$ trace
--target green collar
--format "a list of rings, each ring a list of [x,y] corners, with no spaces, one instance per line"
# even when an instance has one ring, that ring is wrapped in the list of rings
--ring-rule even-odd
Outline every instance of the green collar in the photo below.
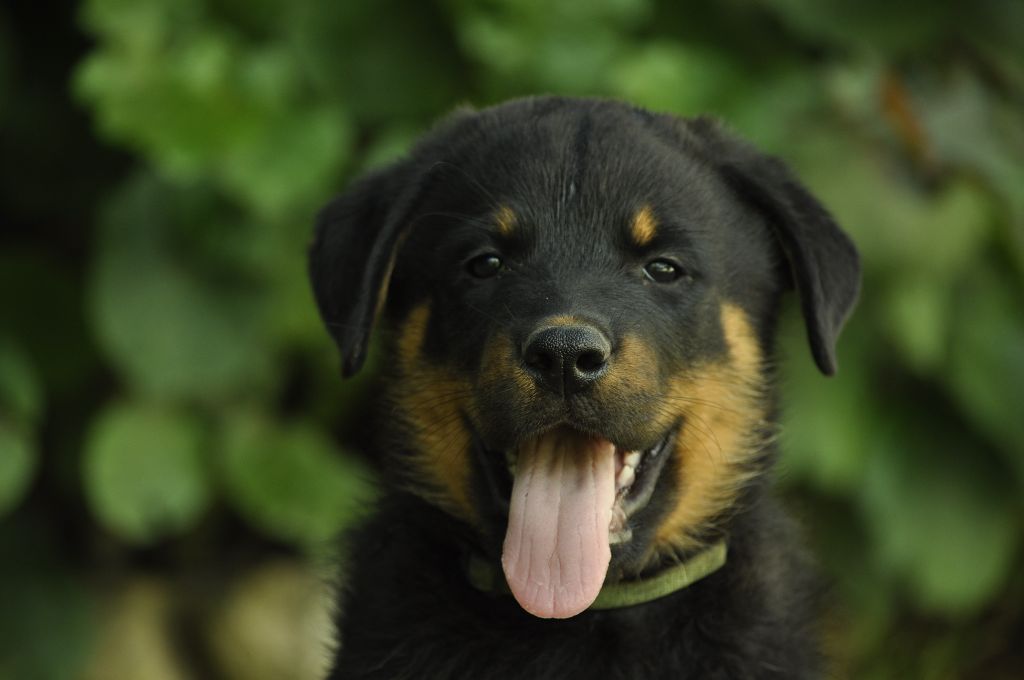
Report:
[[[698,581],[720,569],[726,562],[727,551],[726,542],[722,540],[711,545],[684,562],[669,567],[650,577],[604,585],[589,610],[601,610],[623,608],[652,601],[678,591]],[[478,591],[510,594],[507,585],[501,573],[475,554],[471,554],[467,567],[467,575],[470,582]]]

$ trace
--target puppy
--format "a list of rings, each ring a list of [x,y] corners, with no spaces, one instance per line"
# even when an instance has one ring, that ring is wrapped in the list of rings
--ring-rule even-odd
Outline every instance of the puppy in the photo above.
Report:
[[[779,161],[761,154],[706,118],[681,119],[610,101],[539,97],[454,113],[425,137],[406,158],[360,179],[320,213],[309,260],[313,290],[328,331],[340,348],[344,376],[355,374],[365,361],[372,327],[381,325],[384,361],[375,413],[376,451],[384,471],[384,491],[374,514],[350,539],[338,624],[340,642],[330,679],[800,678],[820,677],[813,577],[790,522],[772,498],[766,474],[775,456],[776,393],[772,365],[780,297],[791,287],[798,293],[814,360],[825,375],[836,371],[835,342],[859,292],[857,251],[823,208]]]

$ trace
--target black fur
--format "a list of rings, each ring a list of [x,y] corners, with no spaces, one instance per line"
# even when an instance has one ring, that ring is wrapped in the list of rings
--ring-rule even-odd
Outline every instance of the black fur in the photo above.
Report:
[[[704,680],[805,679],[821,677],[814,600],[818,590],[791,524],[774,502],[759,489],[745,500],[745,510],[730,523],[729,561],[723,569],[672,596],[633,608],[585,613],[567,620],[540,620],[522,611],[510,597],[484,595],[467,584],[461,562],[469,536],[453,529],[451,520],[425,503],[406,497],[389,498],[371,522],[352,538],[351,566],[342,600],[341,651],[330,679],[412,680],[425,678],[563,680],[567,679],[638,680],[697,678]]]
[[[814,580],[790,523],[765,488],[765,474],[775,455],[772,421],[753,426],[764,441],[748,462],[755,475],[732,506],[693,530],[703,539],[727,537],[730,559],[722,570],[662,600],[621,610],[587,611],[566,620],[537,619],[509,597],[478,592],[466,580],[464,563],[471,550],[498,564],[511,481],[501,453],[559,423],[612,440],[621,450],[647,449],[665,434],[655,415],[665,408],[662,381],[702,362],[721,360],[729,351],[718,316],[722,303],[738,306],[750,321],[764,360],[753,377],[768,421],[776,413],[771,358],[779,297],[794,283],[800,297],[813,356],[824,374],[835,372],[835,340],[856,299],[860,279],[856,250],[826,212],[779,161],[762,155],[706,119],[682,120],[613,102],[536,97],[477,112],[460,110],[425,138],[408,157],[361,180],[321,212],[310,254],[311,283],[328,329],[341,350],[345,376],[360,369],[376,317],[397,333],[409,322],[411,309],[430,305],[418,361],[472,385],[472,407],[459,414],[473,442],[467,461],[476,522],[431,502],[438,489],[418,488],[414,424],[402,405],[403,373],[396,363],[383,370],[378,440],[386,483],[379,509],[350,539],[339,621],[340,648],[330,678],[710,678],[821,678],[814,619]],[[518,371],[522,344],[542,320],[567,313],[583,319],[615,347],[626,337],[641,337],[658,364],[640,390],[623,388],[611,396],[544,394],[527,399],[508,383],[480,378],[487,346],[507,337]],[[635,538],[614,550],[608,579],[649,573],[690,554],[665,552],[652,563],[647,550],[655,530],[686,491],[664,471],[649,504],[631,518]],[[643,247],[628,242],[628,222],[643,205],[651,209],[659,226],[656,237]],[[670,285],[653,284],[642,274],[647,262],[670,257],[686,275]],[[497,253],[508,266],[492,279],[479,280],[466,273],[466,263],[482,253]],[[517,221],[513,234],[497,234],[493,222],[497,207],[509,206]],[[394,332],[386,343],[388,357],[399,354]]]

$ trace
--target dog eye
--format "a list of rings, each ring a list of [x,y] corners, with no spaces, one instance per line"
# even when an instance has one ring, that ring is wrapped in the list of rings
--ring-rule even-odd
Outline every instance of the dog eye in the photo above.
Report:
[[[466,269],[473,277],[482,279],[492,277],[498,274],[503,267],[503,262],[500,257],[492,253],[486,253],[475,257],[468,261],[466,265]]]
[[[665,259],[655,259],[645,265],[644,270],[645,275],[652,281],[659,283],[670,283],[678,279],[684,275],[684,271],[677,264]]]

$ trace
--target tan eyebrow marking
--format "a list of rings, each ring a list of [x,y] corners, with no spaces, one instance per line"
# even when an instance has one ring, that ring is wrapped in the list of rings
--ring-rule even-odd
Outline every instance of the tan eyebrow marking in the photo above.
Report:
[[[510,236],[513,232],[516,225],[516,214],[506,205],[501,205],[495,213],[495,219],[499,232],[503,236]]]
[[[636,213],[630,226],[631,235],[638,246],[644,246],[650,243],[655,237],[658,225],[650,206],[644,205]]]

